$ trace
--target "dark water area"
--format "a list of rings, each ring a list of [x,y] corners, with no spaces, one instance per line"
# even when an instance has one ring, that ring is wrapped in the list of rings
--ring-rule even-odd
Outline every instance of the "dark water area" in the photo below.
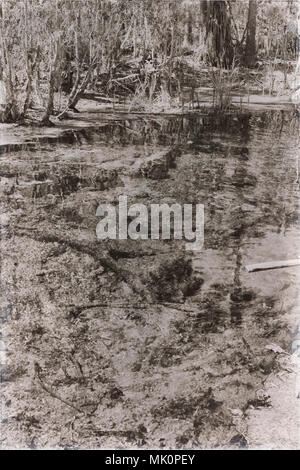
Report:
[[[36,445],[64,446],[114,446],[128,438],[133,445],[157,446],[170,435],[167,446],[183,444],[209,446],[229,442],[235,430],[227,409],[236,407],[245,410],[271,365],[264,362],[263,347],[274,342],[289,351],[297,325],[297,296],[298,267],[257,273],[248,273],[244,267],[248,264],[299,257],[299,236],[298,115],[293,111],[268,111],[256,113],[196,115],[126,119],[63,132],[50,138],[28,137],[28,142],[0,147],[1,237],[2,335],[9,358],[6,368],[6,393],[15,396],[16,408],[23,409],[22,425],[16,431],[14,410],[7,410],[9,435],[16,433],[20,443],[25,446],[35,437]],[[117,204],[119,195],[126,195],[129,203],[205,204],[205,243],[202,252],[186,252],[183,240],[118,240],[100,241],[96,239],[97,207],[101,203]],[[52,409],[51,396],[46,396],[41,408],[36,385],[29,385],[33,360],[39,362],[48,381],[55,385],[58,394],[85,411],[97,406],[91,418],[94,424],[82,429],[82,417],[77,417],[71,438],[67,424],[74,410],[65,407],[60,418],[63,438],[58,443],[54,426],[61,408]],[[106,429],[117,429],[120,414],[130,435],[94,433],[98,418]],[[32,415],[41,424],[38,437],[31,422]],[[23,384],[27,391],[17,392]]]

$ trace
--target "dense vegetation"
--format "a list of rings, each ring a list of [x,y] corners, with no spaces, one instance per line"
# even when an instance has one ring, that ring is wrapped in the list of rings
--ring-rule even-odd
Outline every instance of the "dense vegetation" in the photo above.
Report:
[[[297,1],[252,0],[247,1],[229,0],[84,0],[2,0],[0,14],[0,118],[2,122],[23,121],[31,108],[39,109],[43,123],[49,124],[49,117],[54,114],[63,117],[68,109],[75,109],[79,100],[87,91],[100,94],[108,98],[115,95],[128,97],[131,102],[141,98],[151,101],[159,96],[166,104],[171,96],[179,96],[185,83],[185,72],[187,64],[192,72],[202,66],[226,69],[257,65],[257,59],[287,62],[295,58],[297,45]]]

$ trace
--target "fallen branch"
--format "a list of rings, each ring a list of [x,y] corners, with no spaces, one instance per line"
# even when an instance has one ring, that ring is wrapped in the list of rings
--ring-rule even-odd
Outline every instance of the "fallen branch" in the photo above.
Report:
[[[86,414],[84,411],[77,407],[67,400],[66,400],[61,397],[55,392],[53,390],[51,386],[47,384],[45,384],[40,375],[41,368],[39,364],[35,361],[35,374],[43,390],[45,391],[53,397],[80,413]]]
[[[148,295],[140,281],[128,270],[120,267],[111,257],[108,252],[108,250],[101,251],[100,253],[93,247],[86,244],[58,237],[56,235],[41,233],[35,230],[28,233],[24,232],[19,232],[19,235],[26,236],[37,241],[45,243],[57,243],[61,245],[69,246],[73,250],[83,253],[88,254],[97,260],[103,268],[114,272],[118,279],[126,283],[132,289],[134,293],[141,297],[143,299],[147,301]]]
[[[246,268],[248,272],[252,272],[276,269],[289,267],[296,266],[300,265],[300,258],[298,259],[287,260],[273,261],[267,262],[254,264],[250,265],[246,265]]]
[[[112,308],[121,309],[127,309],[125,308],[134,309],[147,310],[150,308],[163,306],[164,307],[173,309],[189,313],[194,311],[192,307],[187,305],[186,308],[177,307],[178,304],[184,307],[184,302],[155,303],[137,304],[130,304],[128,303],[118,304],[102,302],[100,303],[89,304],[81,305],[76,305],[70,304],[66,306],[70,309],[70,314],[76,318],[82,311],[97,308],[105,308],[114,309]]]

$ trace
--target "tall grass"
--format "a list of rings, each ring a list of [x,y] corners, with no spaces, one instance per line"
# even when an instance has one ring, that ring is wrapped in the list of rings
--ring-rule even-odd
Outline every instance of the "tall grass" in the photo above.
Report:
[[[217,67],[210,66],[208,70],[213,90],[213,107],[220,110],[225,111],[229,110],[231,106],[232,102],[232,92],[240,83],[238,62],[234,59],[232,65],[229,69],[225,69],[219,66]]]

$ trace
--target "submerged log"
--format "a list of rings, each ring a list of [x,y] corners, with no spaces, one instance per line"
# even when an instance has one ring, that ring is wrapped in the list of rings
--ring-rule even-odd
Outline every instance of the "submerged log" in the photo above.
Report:
[[[295,266],[300,265],[300,257],[299,259],[283,260],[276,261],[272,261],[254,264],[250,265],[246,265],[246,268],[248,272],[252,272],[268,270]]]

